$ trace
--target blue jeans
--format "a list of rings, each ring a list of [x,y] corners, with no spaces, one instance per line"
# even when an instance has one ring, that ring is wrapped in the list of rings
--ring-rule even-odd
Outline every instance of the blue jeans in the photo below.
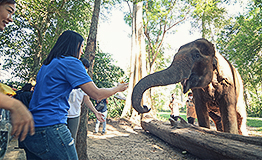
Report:
[[[104,133],[106,130],[106,120],[108,111],[107,110],[104,112],[101,113],[105,116],[104,117],[105,121],[103,122],[101,123],[103,123],[103,127],[102,132]],[[99,120],[96,120],[95,131],[96,132],[98,132],[99,128],[100,122]]]
[[[65,124],[58,124],[56,125],[44,127],[39,127],[35,128],[35,134],[32,136],[28,135],[25,140],[20,143],[20,147],[24,149],[26,153],[26,156],[27,160],[34,159],[52,159],[73,160],[77,160],[78,158],[75,146],[74,144],[74,140],[71,136],[71,134],[69,130]]]

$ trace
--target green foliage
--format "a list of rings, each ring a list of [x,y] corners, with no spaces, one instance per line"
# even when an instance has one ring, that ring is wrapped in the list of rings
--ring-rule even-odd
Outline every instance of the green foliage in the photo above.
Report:
[[[221,32],[217,41],[217,47],[221,54],[225,56],[238,70],[243,80],[245,91],[245,98],[247,107],[247,111],[250,116],[257,116],[262,117],[261,107],[262,91],[262,64],[261,66],[262,60],[262,23],[262,9],[260,4],[258,5],[251,3],[249,12],[244,15],[237,16],[234,24],[226,26],[226,28]]]
[[[122,78],[124,81],[128,81],[124,75],[124,71],[119,67],[112,64],[113,60],[110,54],[106,53],[99,52],[96,54],[95,61],[93,71],[94,71],[93,75],[93,79],[94,83],[99,87],[97,88],[110,88],[116,85]],[[113,96],[112,96],[108,98],[108,102],[109,102],[107,106],[108,108],[108,117],[112,117],[112,118],[120,116],[124,107],[125,101],[118,99]],[[89,117],[90,119],[94,119],[95,117],[93,113],[89,111]],[[93,103],[95,105],[94,100]]]
[[[262,102],[258,99],[256,97],[252,97],[252,100],[248,108],[247,107],[247,112],[248,116],[253,117],[262,117],[262,109],[261,111]]]
[[[125,103],[125,101],[124,100],[120,100],[112,96],[110,98],[109,96],[108,112],[108,117],[114,118],[116,117],[120,117],[122,113]]]
[[[26,28],[30,28],[30,27],[26,22],[25,24],[25,19],[21,18],[15,18],[15,24],[9,26],[5,28],[4,32],[0,35],[0,39],[3,39],[0,43],[0,53],[3,58],[5,58],[5,65],[3,65],[3,69],[13,69],[13,71],[12,75],[16,76],[17,78],[19,74],[19,76],[22,80],[26,80],[26,78],[30,77],[30,67],[31,69],[33,63],[32,52],[35,50],[29,46],[32,46],[34,40],[34,36],[32,33],[25,29]],[[20,67],[20,64],[24,64],[22,65]]]
[[[187,96],[182,93],[182,88],[181,84],[174,84],[172,85],[157,87],[152,88],[152,92],[154,93],[152,97],[152,104],[158,112],[163,112],[168,111],[170,110],[168,106],[171,100],[171,96],[173,92],[175,96],[175,100],[183,102],[186,97]],[[180,112],[185,112],[185,106],[180,108]]]
[[[152,107],[153,105],[158,112],[163,110],[163,106],[167,105],[167,103],[165,102],[170,101],[161,97],[167,97],[162,93],[164,92],[158,92],[158,94],[154,94],[152,97]],[[168,97],[169,99],[169,96]]]
[[[112,64],[113,60],[111,57],[111,55],[107,53],[97,52],[99,53],[96,53],[95,61],[93,71],[93,80],[96,85],[100,88],[110,88],[116,85],[119,81],[119,79],[123,77],[124,75],[124,71],[119,67]]]
[[[156,1],[151,1],[153,0],[144,2],[143,13],[143,17],[144,33],[146,37],[145,41],[146,43],[146,50],[148,55],[147,58],[147,62],[149,67],[148,70],[150,71],[154,71],[160,69],[156,66],[159,65],[161,66],[161,64],[164,52],[163,51],[164,49],[162,45],[164,40],[164,38],[168,31],[169,31],[176,26],[180,24],[184,21],[189,9],[188,4],[184,1],[171,0],[171,1],[164,0]],[[158,64],[153,68],[151,68],[155,65],[153,64]],[[171,33],[175,33],[173,32],[168,32]]]
[[[157,113],[157,118],[162,121],[168,121],[168,120],[170,117],[170,112],[161,112]]]
[[[118,99],[114,96],[112,96],[108,98],[108,102],[107,106],[108,110],[108,117],[113,118],[120,117],[122,113],[125,103],[125,101],[123,100]],[[89,119],[94,119],[96,118],[94,114],[92,113],[94,112],[89,111]]]
[[[88,32],[91,15],[91,7],[89,3],[90,2],[73,0],[63,1],[64,0],[53,1],[45,0],[41,1],[23,0],[17,0],[17,11],[14,20],[14,24],[7,27],[5,32],[0,36],[4,41],[0,41],[0,49],[5,57],[5,62],[4,69],[9,69],[13,70],[12,75],[15,77],[20,77],[24,82],[35,78],[42,64],[42,62],[51,50],[59,35],[65,30],[73,30],[80,33],[86,38]]]
[[[190,1],[193,8],[193,12],[192,12],[191,16],[193,19],[191,22],[192,27],[196,29],[200,29],[200,30],[202,34],[202,38],[205,38],[214,40],[214,33],[215,33],[222,29],[225,25],[230,23],[231,19],[232,18],[227,18],[226,11],[225,7],[223,7],[223,1],[219,0],[208,0],[210,1],[202,0],[194,0]]]

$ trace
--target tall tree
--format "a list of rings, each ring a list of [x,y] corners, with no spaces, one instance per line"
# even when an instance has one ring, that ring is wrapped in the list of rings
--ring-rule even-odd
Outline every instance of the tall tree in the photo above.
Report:
[[[41,67],[43,61],[53,46],[61,32],[68,29],[76,31],[83,35],[87,35],[90,18],[90,7],[89,3],[85,1],[69,0],[44,0],[40,1],[30,0],[17,0],[17,10],[14,25],[8,27],[6,31],[11,33],[8,36],[5,32],[1,35],[5,41],[0,43],[4,43],[6,45],[1,45],[1,49],[4,53],[7,62],[3,69],[14,69],[13,76],[20,77],[27,82],[30,79],[35,79],[36,75]]]
[[[175,0],[168,0],[170,1],[164,0],[151,0],[145,2],[143,12],[144,12],[143,17],[144,33],[146,37],[146,42],[147,60],[148,64],[147,65],[147,72],[150,73],[154,72],[157,69],[154,66],[157,60],[157,58],[161,58],[162,55],[160,55],[161,51],[163,55],[163,44],[165,37],[167,33],[168,32],[172,33],[172,30],[186,20],[187,16],[189,13],[189,3],[188,5],[185,1]]]
[[[90,64],[89,70],[88,73],[91,78],[93,78],[93,70],[95,63],[95,59],[97,48],[97,29],[101,5],[101,0],[95,0],[94,3],[93,11],[89,33],[87,40],[87,42],[84,56],[89,60]],[[77,149],[79,159],[88,159],[87,150],[87,141],[88,123],[87,125],[88,119],[88,111],[86,107],[81,107],[80,124],[80,128],[82,128],[78,130],[77,137],[76,147]],[[113,3],[113,4],[118,1],[117,0],[114,0],[110,1],[106,1],[105,4]]]
[[[154,67],[155,62],[161,63],[164,61],[156,61],[163,56],[162,46],[166,33],[176,26],[181,23],[186,19],[186,15],[190,12],[187,4],[182,1],[174,0],[169,1],[163,0],[157,1],[149,0],[151,1],[139,2],[142,6],[141,7],[141,20],[142,18],[141,27],[141,34],[146,36],[144,40],[146,45],[146,59],[141,61],[143,63],[147,62],[146,67],[145,76],[147,73],[151,73],[158,69],[160,65]],[[136,40],[135,37],[136,29],[134,25],[137,25],[137,20],[135,20],[136,3],[133,3],[133,16],[126,15],[125,18],[126,22],[130,25],[132,25],[132,42],[131,74],[130,78],[131,84],[128,93],[129,95],[127,99],[126,104],[121,117],[126,116],[130,111],[131,104],[129,96],[131,97],[132,90],[134,86],[140,79],[137,81],[133,81],[131,80],[136,78],[131,76],[138,74],[133,72],[137,69],[138,66],[133,63],[137,63],[140,61],[134,61],[135,57],[134,44]],[[144,97],[145,104],[152,106],[151,97],[151,88],[145,94],[146,98]],[[154,116],[155,112],[150,115]],[[154,110],[154,107],[150,107]],[[180,5],[185,4],[182,6]]]
[[[121,117],[124,117],[131,112],[131,97],[132,91],[135,85],[139,80],[145,76],[146,76],[146,68],[145,53],[146,55],[145,48],[145,41],[144,36],[143,25],[142,16],[143,2],[133,2],[132,26],[132,35],[131,46],[130,71],[129,85],[127,98],[126,103],[126,104],[122,113]],[[139,122],[136,120],[139,120],[138,114],[133,108],[132,115],[132,121],[135,122]],[[144,101],[149,98],[144,96]]]
[[[97,29],[99,18],[101,2],[101,0],[95,0],[94,5],[93,13],[92,15],[91,24],[88,37],[87,42],[85,53],[85,57],[89,60],[90,63],[89,72],[88,72],[91,78],[93,77],[93,69],[97,45],[96,44],[97,33]]]
[[[92,15],[91,24],[88,37],[87,42],[85,53],[85,58],[89,59],[90,65],[88,73],[91,78],[93,77],[93,70],[94,62],[96,51],[96,47],[97,29],[99,17],[101,2],[101,0],[95,0],[94,5],[93,13]],[[80,126],[77,135],[76,147],[79,159],[88,159],[87,150],[87,144],[88,120],[88,112],[87,107],[83,106],[81,108],[80,122]]]

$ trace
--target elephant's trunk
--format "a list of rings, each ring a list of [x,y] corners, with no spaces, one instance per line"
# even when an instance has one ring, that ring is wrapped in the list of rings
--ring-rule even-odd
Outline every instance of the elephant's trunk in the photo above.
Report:
[[[182,65],[178,63],[175,65],[173,64],[166,69],[149,75],[141,79],[135,86],[133,90],[132,97],[132,105],[135,110],[139,113],[146,113],[150,111],[147,106],[143,105],[144,106],[141,106],[141,102],[143,94],[146,90],[152,87],[159,86],[164,86],[177,83],[183,80],[184,79],[188,78],[188,76],[190,72],[188,69],[182,67],[185,67],[185,65]]]

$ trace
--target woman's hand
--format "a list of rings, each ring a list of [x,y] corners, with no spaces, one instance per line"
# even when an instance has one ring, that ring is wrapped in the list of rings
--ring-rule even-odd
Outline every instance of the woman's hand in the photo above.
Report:
[[[128,87],[128,84],[130,83],[118,83],[117,87],[119,90],[119,92],[121,92],[125,91]]]
[[[33,135],[34,133],[34,121],[31,112],[19,101],[15,100],[13,104],[14,105],[12,110],[10,110],[11,114],[11,116],[12,130],[11,135],[15,135],[15,138],[18,138],[21,133],[20,140],[22,142],[30,131],[30,135]]]
[[[122,92],[126,90],[128,87],[128,83],[119,83],[116,87],[110,88],[99,88],[93,83],[95,82],[89,82],[84,84],[83,84],[79,86],[87,95],[96,100],[101,100],[109,97],[114,94],[118,92]]]
[[[2,108],[10,111],[11,115],[12,130],[11,135],[15,135],[16,138],[20,136],[20,139],[22,142],[30,131],[30,135],[34,135],[35,132],[34,127],[34,121],[31,113],[22,102],[13,98],[11,98],[1,93],[0,94],[0,108]],[[21,133],[21,137],[20,135]]]
[[[98,121],[99,120],[100,122],[104,122],[105,120],[104,115],[100,112],[96,112],[95,115]]]

